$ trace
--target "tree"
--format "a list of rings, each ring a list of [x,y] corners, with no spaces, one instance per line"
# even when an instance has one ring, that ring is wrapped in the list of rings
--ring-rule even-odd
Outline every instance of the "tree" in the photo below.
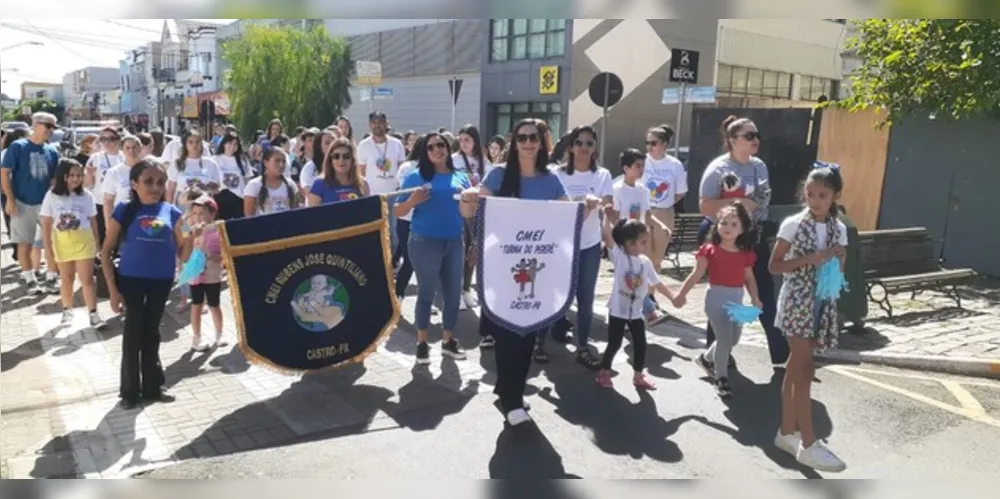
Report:
[[[882,108],[888,111],[888,120],[898,120],[911,113],[927,114],[941,118],[959,119],[987,115],[1000,115],[1000,21],[989,19],[867,19],[854,22],[859,29],[859,36],[850,42],[849,49],[855,49],[862,63],[850,80],[851,96],[839,104],[855,110],[871,107]]]
[[[253,130],[264,128],[271,119],[280,118],[287,126],[323,126],[331,124],[351,103],[349,91],[352,68],[349,44],[344,39],[331,37],[322,26],[317,26],[308,31],[287,27],[250,26],[242,36],[223,44],[223,57],[232,66],[226,73],[224,87],[230,100],[235,124],[244,137],[249,137]]]
[[[6,110],[3,115],[3,120],[8,121],[16,121],[21,120],[26,117],[21,115],[21,109],[25,107],[30,107],[31,113],[40,112],[47,112],[56,116],[57,120],[62,120],[65,113],[65,107],[47,98],[39,98],[20,101],[19,105]]]

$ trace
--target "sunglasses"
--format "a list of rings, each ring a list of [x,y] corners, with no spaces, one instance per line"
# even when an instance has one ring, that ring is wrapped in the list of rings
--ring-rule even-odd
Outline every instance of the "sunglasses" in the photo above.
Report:
[[[436,142],[434,143],[429,143],[427,146],[428,151],[434,151],[438,149],[445,150],[449,147],[443,142]]]
[[[113,142],[117,140],[117,137],[109,136],[103,136],[98,139],[102,142]]]
[[[737,137],[741,137],[748,141],[751,141],[756,140],[761,138],[761,136],[759,132],[748,132],[741,134],[735,136]]]
[[[166,179],[161,177],[159,178],[152,178],[148,177],[143,179],[141,183],[147,187],[154,187],[152,186],[160,187],[164,187],[167,181]]]
[[[574,140],[574,145],[578,147],[592,147],[594,146],[596,142],[591,140]]]
[[[44,123],[42,124],[46,129],[51,130],[55,129],[57,126],[53,124],[48,123]]]
[[[332,153],[328,156],[333,160],[343,160],[348,161],[353,159],[353,155],[350,153]]]
[[[528,134],[516,134],[516,141],[521,144],[528,142],[537,143],[540,139],[539,134],[535,133]]]

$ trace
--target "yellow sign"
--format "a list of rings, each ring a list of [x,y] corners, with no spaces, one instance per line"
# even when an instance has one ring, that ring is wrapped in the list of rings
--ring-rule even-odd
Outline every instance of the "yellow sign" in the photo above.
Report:
[[[545,95],[557,94],[559,90],[559,66],[544,66],[539,69],[539,90],[540,94]]]
[[[199,111],[198,104],[198,97],[183,97],[182,114],[181,118],[198,118]]]

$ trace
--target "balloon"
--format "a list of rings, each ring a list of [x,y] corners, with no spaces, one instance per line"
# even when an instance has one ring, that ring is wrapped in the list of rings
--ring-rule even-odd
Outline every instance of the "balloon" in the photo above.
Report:
[[[179,283],[183,285],[188,284],[198,277],[205,269],[206,257],[203,251],[200,249],[194,249],[190,257],[184,265],[180,273],[179,279]]]

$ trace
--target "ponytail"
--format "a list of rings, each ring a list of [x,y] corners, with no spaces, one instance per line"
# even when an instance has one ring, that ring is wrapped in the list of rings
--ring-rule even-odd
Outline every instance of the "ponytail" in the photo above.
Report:
[[[285,185],[290,208],[294,209],[299,207],[299,201],[298,192],[288,178],[282,175],[282,179]]]

